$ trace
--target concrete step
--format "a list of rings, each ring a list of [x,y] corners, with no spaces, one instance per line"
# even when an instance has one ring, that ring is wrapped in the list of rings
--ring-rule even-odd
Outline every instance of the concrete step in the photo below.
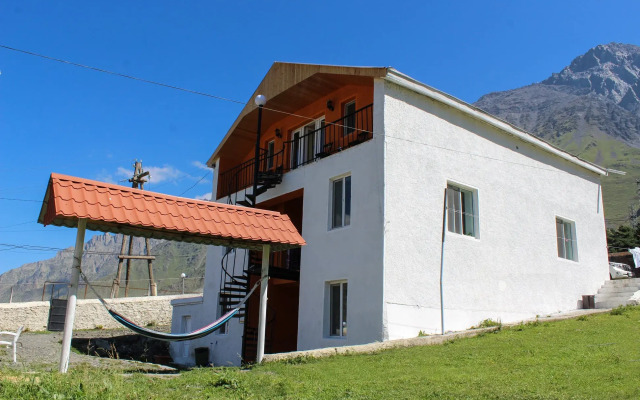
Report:
[[[632,278],[628,279],[623,279],[609,280],[605,281],[603,287],[640,287],[640,279],[638,278]]]
[[[597,293],[600,294],[611,293],[630,292],[634,292],[640,290],[640,288],[638,288],[630,286],[604,286],[599,289]]]
[[[625,301],[596,301],[595,303],[595,307],[596,309],[600,309],[615,308],[621,305],[626,305],[631,304],[633,303],[631,301],[627,300]],[[633,302],[634,305],[636,303],[634,302]]]
[[[595,300],[596,302],[603,301],[625,301],[629,299],[633,296],[634,293],[623,293],[625,294],[607,295],[597,295],[595,296]]]

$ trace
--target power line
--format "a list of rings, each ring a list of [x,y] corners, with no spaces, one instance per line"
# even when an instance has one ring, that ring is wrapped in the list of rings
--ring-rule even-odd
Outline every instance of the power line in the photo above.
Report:
[[[62,248],[36,245],[20,244],[0,243],[0,246],[3,246],[7,248],[0,249],[0,251],[5,251],[20,250],[33,251],[46,252],[51,251],[66,252],[71,253],[75,250],[72,248]],[[118,252],[94,251],[88,250],[83,251],[83,255],[112,255],[117,256],[122,255]],[[179,257],[182,258],[192,257],[194,255],[171,255],[169,258]],[[157,257],[163,257],[163,255],[157,254],[151,254]]]
[[[199,91],[184,88],[164,83],[119,73],[101,68],[81,64],[45,55],[0,44],[0,48],[4,48],[10,50],[38,57],[45,59],[75,66],[126,78],[177,90],[238,104],[246,105],[246,102],[236,100]],[[543,170],[554,172],[559,172],[556,170],[527,164],[508,161],[486,156],[479,154],[475,154],[440,146],[430,144],[419,141],[387,135],[384,135],[363,129],[353,128],[357,131],[370,133],[374,136],[382,136],[415,144],[428,146],[440,149],[492,160]],[[312,121],[316,119],[315,118],[276,109],[264,107],[264,110],[267,110]],[[336,123],[331,124],[340,127],[345,127],[345,125]]]
[[[228,98],[214,95],[199,91],[184,88],[173,85],[163,83],[116,72],[100,68],[77,63],[29,51],[15,48],[0,44],[0,48],[34,56],[53,61],[91,70],[142,82],[172,89],[207,97],[213,98],[238,104],[246,105],[246,102],[244,102]]]
[[[0,200],[12,201],[29,202],[42,202],[42,200],[23,199],[18,198],[14,198],[0,197]]]
[[[192,189],[197,185],[205,178],[210,174],[211,174],[211,172],[210,170],[204,175],[196,182],[190,187],[181,193],[179,196],[181,196],[183,195]]]

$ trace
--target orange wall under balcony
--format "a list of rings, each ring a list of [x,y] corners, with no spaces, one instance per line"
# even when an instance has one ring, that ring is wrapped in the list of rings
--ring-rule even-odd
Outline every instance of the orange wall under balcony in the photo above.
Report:
[[[322,97],[293,113],[307,118],[283,114],[281,118],[275,123],[262,127],[261,140],[261,148],[266,149],[269,142],[275,140],[275,153],[283,149],[283,142],[291,140],[293,132],[315,120],[324,116],[327,123],[343,118],[344,105],[354,100],[356,110],[373,103],[373,85],[347,85],[326,96]],[[220,160],[219,173],[222,173],[246,161],[253,160],[255,156],[255,148],[251,147],[246,153],[244,158],[240,159],[229,158],[221,155]],[[333,112],[327,108],[327,103],[330,99],[333,103],[334,108]],[[219,198],[221,192],[220,181],[219,182],[216,198]],[[275,134],[277,128],[283,136],[278,139]],[[272,113],[276,112],[265,109],[262,113]],[[285,160],[289,160],[289,155],[285,154]]]

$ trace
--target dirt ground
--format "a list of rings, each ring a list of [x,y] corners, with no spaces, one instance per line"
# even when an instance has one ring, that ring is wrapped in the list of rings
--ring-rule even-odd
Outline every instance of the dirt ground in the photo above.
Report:
[[[61,354],[63,332],[24,332],[19,336],[17,352],[17,361],[14,365],[12,361],[11,349],[0,348],[0,368],[13,368],[31,371],[57,371]],[[132,371],[163,373],[176,372],[177,370],[169,366],[130,360],[106,358],[81,354],[72,346],[69,365],[69,369],[91,367],[122,370],[124,372],[134,372]],[[118,329],[119,330],[105,330],[75,331],[72,339],[106,339],[130,335],[130,331]]]

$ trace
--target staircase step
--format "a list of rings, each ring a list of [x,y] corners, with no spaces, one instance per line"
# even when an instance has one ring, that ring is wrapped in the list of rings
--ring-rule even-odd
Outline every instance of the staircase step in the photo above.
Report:
[[[596,301],[595,304],[595,308],[598,309],[602,309],[615,308],[622,305],[622,306],[632,304],[636,304],[636,302],[634,301],[627,300],[623,301],[619,301],[615,300],[616,301],[599,301],[601,302]]]
[[[621,279],[611,280],[605,281],[604,287],[640,287],[640,278],[627,278],[625,279]]]
[[[624,286],[620,287],[616,286],[605,286],[607,287],[602,287],[598,290],[598,294],[603,294],[624,293],[633,293],[637,292],[640,288],[633,287],[629,286]]]
[[[635,294],[633,293],[617,293],[615,294],[607,294],[601,295],[599,294],[595,296],[595,301],[608,301],[619,300],[621,301],[626,300],[630,298]]]
[[[231,292],[220,292],[219,294],[220,298],[231,299],[235,298],[240,299],[244,298],[246,295],[246,293],[244,292],[235,292],[237,293]]]
[[[236,202],[236,205],[239,205],[252,208],[254,205],[254,204],[248,201],[244,200],[241,200]]]

